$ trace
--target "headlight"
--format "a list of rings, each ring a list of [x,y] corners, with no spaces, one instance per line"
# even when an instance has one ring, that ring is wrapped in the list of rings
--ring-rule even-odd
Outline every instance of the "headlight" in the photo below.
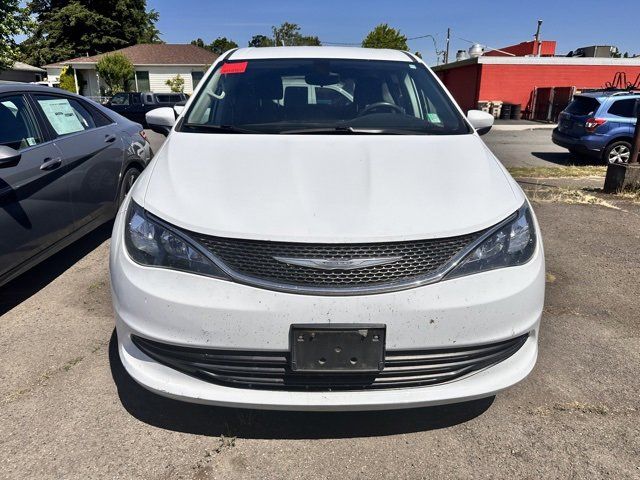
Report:
[[[515,219],[491,234],[476,248],[460,261],[458,265],[445,278],[453,278],[500,268],[520,265],[526,263],[533,255],[536,245],[536,235],[534,223],[529,208],[525,205],[518,213]]]
[[[228,278],[223,272],[197,248],[191,244],[188,240],[149,218],[141,207],[132,201],[127,216],[127,222],[125,230],[125,242],[127,250],[132,259],[143,265],[154,266],[213,276],[220,278]]]

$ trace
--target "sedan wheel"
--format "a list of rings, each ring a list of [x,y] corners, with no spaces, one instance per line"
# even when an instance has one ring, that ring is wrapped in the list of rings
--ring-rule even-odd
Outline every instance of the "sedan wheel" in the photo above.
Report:
[[[631,152],[631,146],[626,142],[618,142],[608,147],[607,152],[606,159],[609,164],[623,164],[628,163],[630,158]]]
[[[141,173],[140,169],[136,167],[132,167],[126,171],[121,184],[119,200],[119,204],[121,204],[126,196],[132,188],[135,182]]]

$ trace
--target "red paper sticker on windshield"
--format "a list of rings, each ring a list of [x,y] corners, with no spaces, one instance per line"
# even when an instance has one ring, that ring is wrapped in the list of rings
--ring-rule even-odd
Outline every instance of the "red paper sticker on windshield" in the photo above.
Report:
[[[248,63],[249,62],[243,62],[225,63],[221,69],[221,74],[232,74],[245,73]]]

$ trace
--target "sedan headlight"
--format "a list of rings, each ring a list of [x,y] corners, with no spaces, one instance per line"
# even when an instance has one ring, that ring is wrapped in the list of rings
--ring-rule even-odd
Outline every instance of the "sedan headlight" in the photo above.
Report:
[[[125,242],[127,250],[132,259],[142,265],[161,267],[223,278],[228,278],[217,266],[186,238],[165,227],[158,222],[150,219],[141,207],[132,201],[127,214],[127,222],[125,230]]]
[[[478,246],[462,259],[458,265],[448,274],[446,278],[453,278],[505,267],[521,265],[530,260],[535,250],[537,238],[535,228],[530,210],[526,204],[518,212],[516,218],[492,233]]]

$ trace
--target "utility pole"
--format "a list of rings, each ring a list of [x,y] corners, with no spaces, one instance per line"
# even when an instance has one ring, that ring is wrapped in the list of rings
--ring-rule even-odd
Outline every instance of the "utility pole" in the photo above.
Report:
[[[629,160],[629,164],[633,164],[637,165],[640,161],[639,157],[640,151],[640,100],[636,100],[636,113],[637,119],[634,133],[634,137],[632,145],[632,152]]]
[[[538,20],[537,23],[537,30],[535,35],[534,35],[536,43],[537,41],[538,43],[540,36],[541,26],[543,22],[542,20]]]
[[[535,35],[535,43],[537,51],[536,53],[539,58],[541,55],[541,49],[540,36],[541,26],[543,22],[540,18],[537,22],[537,29]]]
[[[632,145],[632,150],[628,164],[617,163],[608,165],[604,187],[604,193],[620,193],[627,189],[631,189],[636,191],[640,191],[640,165],[638,157],[640,150],[640,100],[637,100],[635,109],[637,118]]]
[[[449,63],[449,56],[450,38],[450,28],[447,29],[446,46],[444,58],[444,62],[445,64]]]

